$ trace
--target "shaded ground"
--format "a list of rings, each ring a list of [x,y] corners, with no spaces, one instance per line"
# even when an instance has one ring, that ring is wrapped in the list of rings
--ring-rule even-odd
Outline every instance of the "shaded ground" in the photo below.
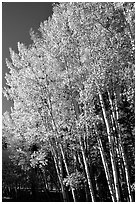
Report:
[[[58,202],[62,201],[62,195],[60,193],[56,192],[36,192],[35,196],[30,194],[32,193],[29,191],[23,191],[23,190],[19,192],[18,191],[17,195],[15,195],[11,197],[9,197],[3,196],[2,201],[3,202],[45,202],[43,201],[48,202]]]
[[[32,195],[31,191],[27,190],[20,190],[20,191],[16,193],[15,192],[11,192],[13,193],[8,195],[3,195],[2,202],[63,202],[62,195],[61,193],[54,191],[38,192],[34,192],[36,193]],[[80,191],[78,195],[77,193],[77,201],[80,202],[86,202],[86,196],[84,192],[82,191]],[[73,202],[73,200],[72,196],[70,192],[69,191],[67,195],[67,199],[69,202]],[[98,197],[97,202],[101,202],[101,199],[99,198]],[[134,201],[135,199],[135,193],[133,193]],[[105,201],[112,201],[109,199]]]

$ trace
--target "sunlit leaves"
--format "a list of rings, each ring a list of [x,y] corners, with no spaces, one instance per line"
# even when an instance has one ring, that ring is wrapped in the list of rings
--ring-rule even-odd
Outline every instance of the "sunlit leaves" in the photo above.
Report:
[[[86,180],[83,174],[77,171],[73,173],[70,175],[70,177],[65,178],[64,181],[64,185],[68,186],[69,188],[70,186],[77,190],[82,189],[84,189],[85,184]]]

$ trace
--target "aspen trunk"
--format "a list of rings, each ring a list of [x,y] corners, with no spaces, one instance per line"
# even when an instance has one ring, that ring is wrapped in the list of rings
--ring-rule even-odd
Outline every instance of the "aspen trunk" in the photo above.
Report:
[[[59,144],[61,151],[63,159],[64,165],[65,163],[65,168],[68,176],[70,176],[68,168],[66,161],[66,160],[63,149],[61,144]],[[75,193],[73,188],[71,186],[72,197],[73,195],[74,202],[76,202],[76,198]]]
[[[39,172],[40,170],[41,177],[43,181],[45,189],[46,190],[44,191],[49,190],[49,188],[47,180],[45,174],[44,169],[40,169]]]
[[[122,172],[123,166],[123,161],[121,156],[121,152],[119,144],[119,140],[117,134],[117,130],[115,117],[115,113],[112,100],[111,97],[109,89],[107,89],[108,97],[111,109],[111,117],[112,127],[114,134],[114,141],[116,153],[118,161],[117,162],[117,166],[119,174],[119,178],[120,178],[122,182],[123,179],[122,174],[123,170]],[[121,187],[121,182],[120,185]]]
[[[115,120],[116,130],[118,134],[119,150],[121,158],[123,161],[123,167],[125,175],[128,192],[129,198],[130,203],[131,202],[133,202],[132,194],[131,189],[130,178],[128,170],[128,164],[127,166],[126,156],[124,150],[123,144],[122,142],[122,138],[120,130],[120,127],[118,122],[119,116],[118,112],[117,99],[115,91],[114,92],[115,100],[114,98],[115,104],[114,102],[115,107],[115,111],[114,108],[113,103],[111,98],[109,90],[108,89],[109,102],[110,102],[113,118],[114,122]]]
[[[120,129],[120,126],[118,122],[119,118],[118,107],[117,103],[117,99],[115,91],[114,90],[115,101],[115,105],[116,117],[114,114],[114,117],[115,121],[118,134],[119,142],[119,146],[121,151],[121,155],[123,160],[124,168],[126,178],[127,188],[128,188],[129,200],[131,202],[133,202],[132,194],[131,189],[130,177],[129,175],[127,161],[126,156],[125,154],[123,145],[122,140]],[[114,108],[113,111],[114,113]]]
[[[89,173],[88,165],[86,160],[86,156],[84,150],[81,138],[81,136],[79,136],[79,140],[81,148],[82,155],[85,169],[86,174],[89,187],[91,198],[93,203],[94,201],[95,203],[95,197],[93,188],[90,176],[90,171]],[[72,101],[74,108],[76,119],[80,118],[79,117],[79,112],[77,110],[79,109],[75,106],[77,105],[78,107],[78,104],[74,103],[74,102],[73,98]],[[84,145],[86,146],[85,139],[84,137],[84,143],[85,143]],[[86,126],[86,134],[87,132],[87,124]]]
[[[88,125],[86,120],[87,116],[86,104],[84,101],[84,110],[85,122],[85,126],[86,132],[84,140],[85,146],[85,150],[88,151],[89,147],[88,141],[89,135]]]
[[[93,188],[90,176],[90,171],[89,173],[88,165],[86,160],[86,156],[84,150],[81,138],[81,136],[79,136],[79,140],[81,148],[82,155],[84,164],[84,166],[87,178],[89,188],[90,194],[92,201],[93,202],[95,202],[95,197]],[[79,118],[79,114],[76,108],[76,105],[74,105],[74,109],[76,117],[77,120]],[[87,125],[86,127],[86,134],[87,132]],[[73,99],[72,102],[74,101]],[[85,141],[84,142],[85,144]],[[86,144],[85,145],[86,147]]]
[[[107,181],[109,190],[111,195],[112,201],[115,202],[116,202],[116,197],[115,192],[113,186],[114,185],[112,179],[111,180],[111,175],[109,169],[107,160],[105,154],[101,139],[98,133],[96,131],[96,136],[98,144],[98,145],[100,152],[102,161],[104,168]],[[96,127],[95,128],[96,130]]]
[[[99,97],[102,110],[105,123],[108,137],[109,144],[110,146],[110,154],[112,169],[113,173],[114,183],[116,194],[117,203],[118,202],[120,202],[120,193],[119,186],[118,177],[116,164],[114,150],[114,146],[112,136],[110,129],[109,123],[108,121],[106,112],[103,99],[99,86],[97,80],[96,83],[98,90]]]
[[[79,136],[79,140],[81,148],[81,150],[83,158],[84,165],[86,174],[89,187],[90,194],[91,196],[92,202],[95,202],[95,197],[93,188],[91,180],[89,171],[88,166],[86,159],[85,153],[83,147],[82,141],[81,140],[81,136]]]
[[[88,191],[87,193],[88,187],[87,182],[84,187],[85,194],[86,198],[86,202],[89,202],[88,195]]]
[[[67,163],[66,160],[63,148],[62,147],[61,143],[57,144],[59,143],[57,143],[57,138],[55,137],[56,144],[60,145],[59,146],[59,147],[61,151],[62,156],[66,171],[68,176],[70,176]],[[56,124],[53,117],[52,112],[52,107],[50,110],[50,114],[52,119],[53,125],[53,130],[57,133],[55,134],[59,135],[56,125]],[[74,202],[76,202],[76,195],[75,197],[74,189],[70,186],[73,198]]]
[[[60,174],[63,182],[63,170],[62,161],[62,157],[59,157],[59,164]],[[69,198],[67,192],[65,190],[66,194],[66,198],[68,202],[69,200]],[[66,190],[65,186],[64,187]]]
[[[57,173],[58,177],[61,187],[61,189],[64,203],[65,202],[67,202],[67,198],[65,190],[63,183],[63,179],[60,174],[58,164],[58,159],[55,151],[53,147],[51,145],[51,150],[52,152],[55,165],[55,166]]]
[[[89,190],[88,183],[86,182],[84,187],[86,198],[86,202],[89,202]],[[83,168],[85,177],[86,177],[85,167],[84,166],[83,160],[81,160],[80,153],[78,153],[77,158],[78,156],[78,161],[81,167]]]

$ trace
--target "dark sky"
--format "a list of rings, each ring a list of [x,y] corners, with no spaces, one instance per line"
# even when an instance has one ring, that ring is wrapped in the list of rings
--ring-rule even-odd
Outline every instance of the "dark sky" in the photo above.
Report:
[[[5,58],[6,58],[10,59],[9,52],[9,48],[10,46],[13,50],[17,51],[17,42],[21,42],[27,45],[31,44],[32,42],[30,39],[29,32],[31,27],[35,32],[39,28],[40,22],[42,22],[52,15],[52,4],[53,2],[6,2],[2,3],[2,85],[4,88],[6,80],[4,78],[6,72],[7,74],[8,70],[5,64]],[[11,102],[7,101],[7,100],[3,95],[2,100],[2,111],[5,112],[6,110],[10,111]]]

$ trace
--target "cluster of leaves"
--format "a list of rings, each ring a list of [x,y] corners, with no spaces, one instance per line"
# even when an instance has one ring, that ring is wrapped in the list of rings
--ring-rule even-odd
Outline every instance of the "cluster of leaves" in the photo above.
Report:
[[[84,174],[77,171],[74,173],[73,173],[69,176],[66,177],[68,178],[64,178],[64,185],[68,186],[66,187],[70,187],[70,186],[75,189],[77,190],[82,189],[84,189],[85,184],[86,180],[84,175],[82,175]]]

